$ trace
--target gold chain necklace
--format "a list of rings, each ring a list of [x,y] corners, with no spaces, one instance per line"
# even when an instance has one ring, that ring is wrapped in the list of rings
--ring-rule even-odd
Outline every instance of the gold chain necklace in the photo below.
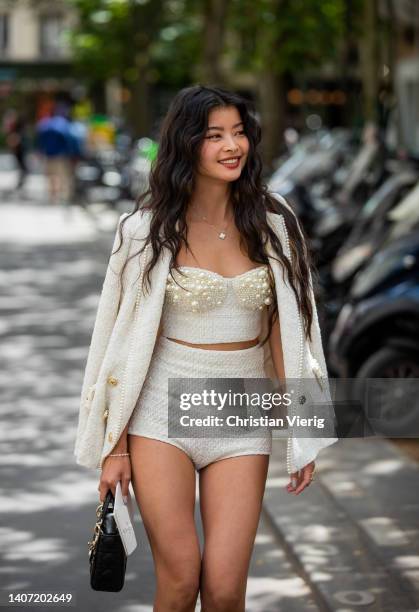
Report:
[[[208,224],[216,229],[218,236],[218,238],[224,240],[227,236],[226,230],[229,226],[230,224],[230,220],[221,232],[217,226],[213,224],[208,221],[206,216],[200,215],[200,220],[202,220]]]

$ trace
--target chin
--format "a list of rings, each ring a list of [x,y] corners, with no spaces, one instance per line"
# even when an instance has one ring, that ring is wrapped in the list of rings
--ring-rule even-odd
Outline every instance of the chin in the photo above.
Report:
[[[203,175],[216,180],[221,180],[225,182],[232,182],[238,179],[242,173],[242,169],[240,166],[235,172],[229,171],[223,172],[217,167],[212,171],[208,170],[202,173]]]
[[[238,179],[242,173],[242,169],[239,167],[236,171],[232,172],[233,171],[228,171],[221,173],[218,174],[219,178],[228,182],[234,181]]]

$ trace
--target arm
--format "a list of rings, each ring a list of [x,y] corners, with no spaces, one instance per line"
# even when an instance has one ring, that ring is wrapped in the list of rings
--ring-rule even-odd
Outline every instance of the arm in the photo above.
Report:
[[[276,376],[281,381],[285,379],[284,358],[283,360],[282,344],[280,328],[280,323],[278,316],[273,324],[271,332],[269,337],[269,341],[273,364],[275,369]]]
[[[276,375],[280,382],[285,381],[285,374],[279,319],[278,317],[273,324],[269,340],[272,358]],[[290,473],[291,480],[288,484],[286,488],[288,492],[298,494],[310,483],[310,479],[314,470],[314,462],[311,462],[301,470],[299,475],[298,472]],[[292,480],[295,480],[296,486],[293,486]],[[289,440],[287,440],[287,445],[289,444]]]
[[[310,479],[314,469],[314,461],[319,451],[324,447],[332,444],[338,440],[334,437],[322,438],[296,438],[293,436],[288,439],[287,454],[288,470],[292,479],[295,479],[296,486],[287,485],[287,490],[298,494],[310,483]],[[329,385],[327,367],[324,353],[316,303],[313,288],[312,274],[309,267],[308,273],[309,281],[309,297],[312,305],[313,313],[313,318],[311,331],[312,339],[306,341],[311,354],[317,362],[321,370],[320,374],[323,380],[323,387],[322,400],[332,405]],[[286,200],[277,194],[270,194],[275,197],[294,214],[304,247],[307,248],[306,242],[298,219],[294,212]],[[293,466],[295,471],[291,472]]]
[[[97,379],[103,359],[118,313],[118,305],[121,294],[121,282],[119,273],[128,256],[131,241],[131,237],[127,229],[128,221],[123,228],[124,239],[123,244],[118,252],[110,257],[105,276],[99,301],[86,364],[82,386],[78,427],[74,454],[77,454],[78,442],[81,440],[88,416],[88,412],[85,403],[92,391]],[[120,243],[119,234],[119,227],[122,220],[128,213],[124,213],[119,219],[111,253],[116,250]]]

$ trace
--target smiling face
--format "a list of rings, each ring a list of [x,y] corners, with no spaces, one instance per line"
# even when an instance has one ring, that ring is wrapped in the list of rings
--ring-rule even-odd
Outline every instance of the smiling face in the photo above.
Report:
[[[197,171],[201,175],[225,181],[233,181],[238,179],[246,162],[249,148],[249,144],[239,112],[235,106],[213,109],[209,114],[208,127],[201,150],[200,160]]]

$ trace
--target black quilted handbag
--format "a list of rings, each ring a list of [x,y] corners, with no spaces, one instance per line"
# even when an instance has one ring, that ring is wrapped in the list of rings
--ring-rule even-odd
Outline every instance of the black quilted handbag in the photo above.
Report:
[[[95,525],[93,540],[88,542],[89,546],[90,584],[92,589],[100,591],[109,591],[116,592],[121,590],[124,584],[127,558],[125,551],[113,514],[114,502],[114,496],[109,489],[103,502],[97,506],[96,513],[97,521]]]

